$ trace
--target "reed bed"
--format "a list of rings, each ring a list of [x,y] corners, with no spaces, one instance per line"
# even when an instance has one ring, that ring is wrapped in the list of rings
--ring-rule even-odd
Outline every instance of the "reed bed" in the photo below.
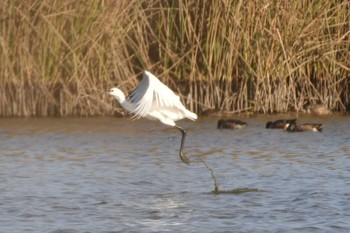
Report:
[[[0,5],[0,116],[90,116],[113,115],[118,105],[104,92],[114,85],[128,92],[136,86],[143,70],[149,70],[155,74],[165,83],[179,93],[190,109],[198,113],[206,109],[234,112],[246,111],[264,113],[302,111],[307,103],[323,103],[334,111],[350,111],[350,2],[335,0],[304,0],[294,1],[280,0],[246,1],[240,0],[200,1],[92,0],[81,1],[41,0],[3,0]]]

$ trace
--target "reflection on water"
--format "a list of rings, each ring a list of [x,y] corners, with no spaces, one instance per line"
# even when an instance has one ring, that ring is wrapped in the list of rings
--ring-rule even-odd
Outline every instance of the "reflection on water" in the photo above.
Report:
[[[196,122],[184,121],[180,123],[189,130],[184,152],[193,160],[189,167],[181,162],[178,153],[181,138],[178,130],[151,121],[108,118],[72,119],[0,119],[0,214],[0,232],[199,232],[348,232],[350,228],[350,116],[335,116],[323,118],[300,117],[299,122],[319,122],[325,124],[324,133],[288,133],[281,130],[265,129],[265,122],[280,118],[273,116],[260,116],[248,118],[237,117],[248,122],[248,127],[240,130],[216,130],[217,118],[202,118]],[[221,188],[218,196],[210,172],[200,160],[204,160],[213,171]]]
[[[237,188],[239,189],[227,190],[219,190],[217,189],[212,192],[212,193],[217,195],[222,194],[241,194],[249,192],[261,192],[262,190],[251,188]]]

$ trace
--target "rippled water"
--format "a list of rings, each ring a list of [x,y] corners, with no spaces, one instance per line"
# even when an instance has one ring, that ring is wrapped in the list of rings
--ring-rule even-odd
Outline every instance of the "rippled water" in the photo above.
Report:
[[[276,116],[259,116],[248,118],[236,117],[249,123],[248,127],[240,130],[216,130],[217,118],[202,118],[196,122],[184,121],[179,123],[189,130],[184,152],[194,161],[202,158],[213,170],[223,193],[215,194],[213,181],[209,172],[201,162],[195,162],[188,166],[180,162],[178,152],[180,141],[180,132],[152,121],[108,118],[78,119],[0,119],[0,232],[201,232],[350,232],[350,116],[336,116],[325,118],[300,117],[299,122],[319,122],[325,124],[324,133],[288,133],[281,130],[264,129],[266,121],[280,118]]]

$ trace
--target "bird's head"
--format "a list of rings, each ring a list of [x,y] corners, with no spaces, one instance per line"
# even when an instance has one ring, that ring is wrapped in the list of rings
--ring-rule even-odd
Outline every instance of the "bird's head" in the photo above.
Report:
[[[109,92],[109,94],[115,97],[120,103],[124,101],[125,100],[125,96],[123,92],[120,89],[116,88],[111,88]]]
[[[266,124],[266,128],[272,128],[273,122],[272,121],[268,121]]]

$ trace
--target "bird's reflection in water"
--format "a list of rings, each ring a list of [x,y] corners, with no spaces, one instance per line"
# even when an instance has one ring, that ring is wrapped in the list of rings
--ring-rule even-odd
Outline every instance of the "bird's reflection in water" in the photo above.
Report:
[[[233,194],[235,195],[242,194],[250,192],[262,192],[264,191],[259,189],[253,188],[236,188],[238,189],[226,190],[215,190],[210,193],[212,194],[216,194],[214,195],[223,194]]]

